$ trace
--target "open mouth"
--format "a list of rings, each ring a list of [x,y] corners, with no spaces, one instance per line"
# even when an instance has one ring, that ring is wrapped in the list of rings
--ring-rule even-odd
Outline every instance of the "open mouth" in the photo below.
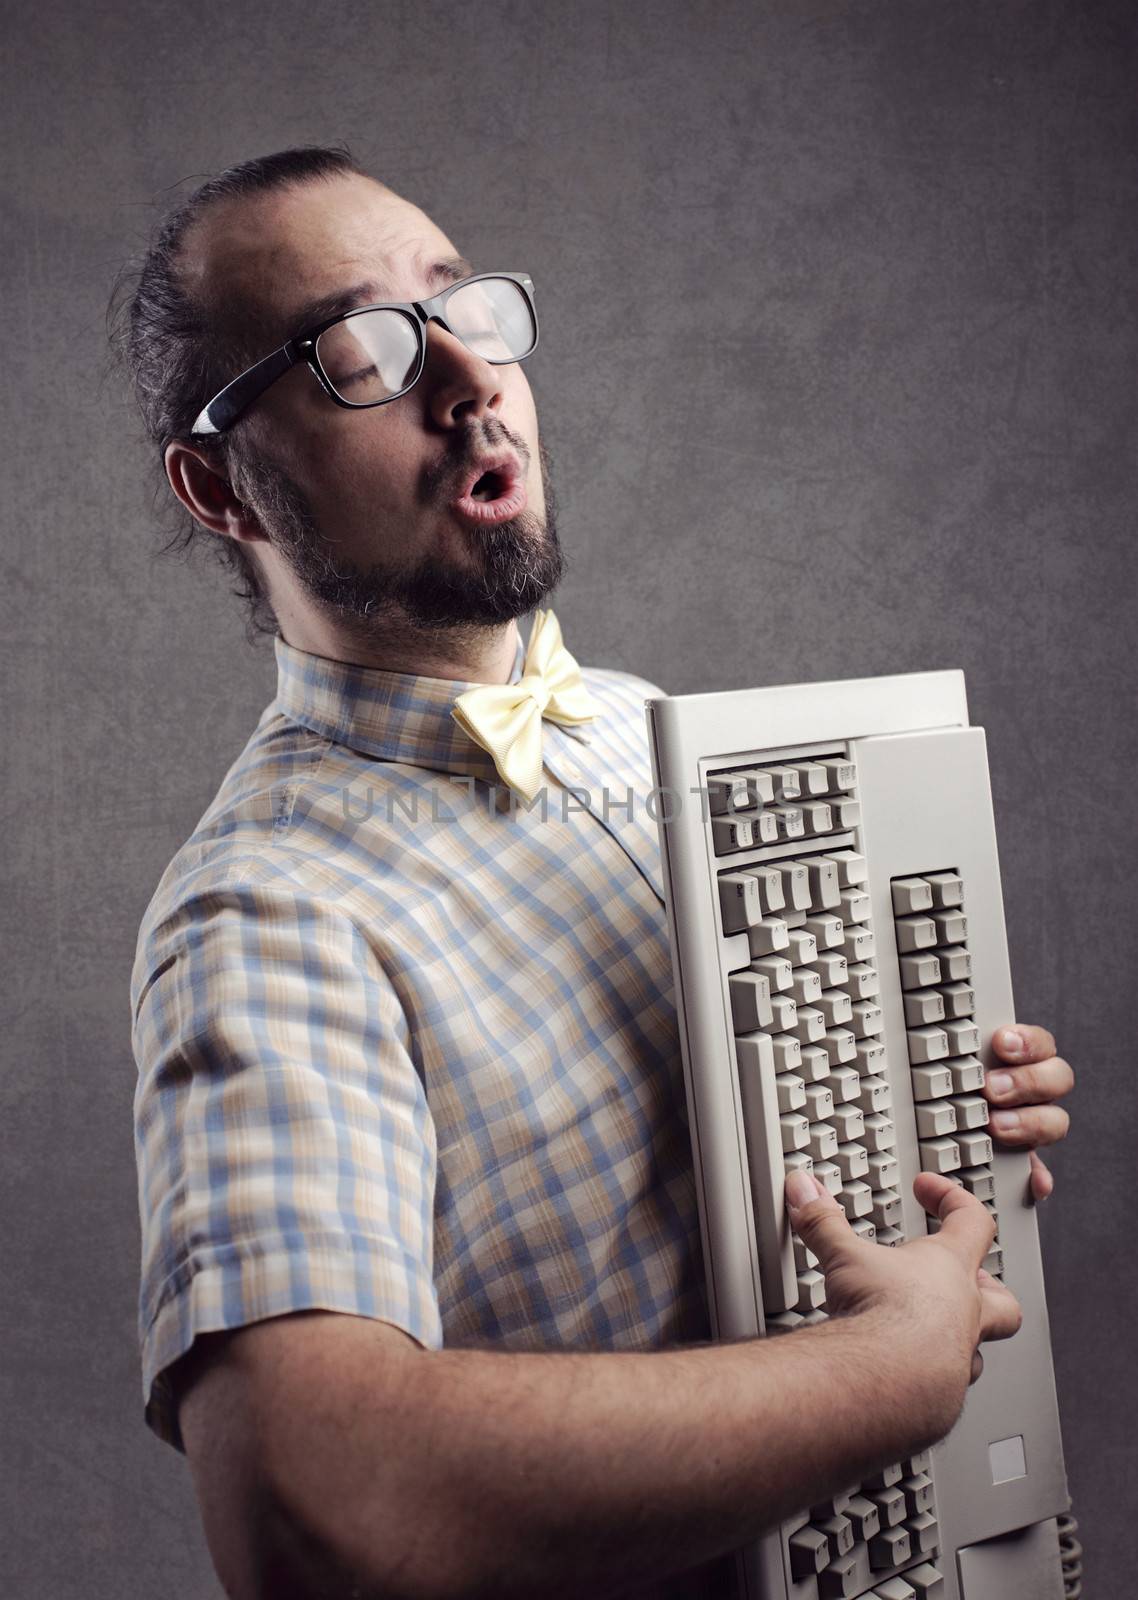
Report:
[[[526,507],[527,495],[520,467],[516,460],[503,458],[470,478],[452,502],[452,509],[468,521],[477,523],[498,522],[520,513]]]
[[[509,487],[509,482],[503,474],[494,469],[486,472],[476,481],[470,492],[472,499],[483,503],[492,502],[504,497]]]

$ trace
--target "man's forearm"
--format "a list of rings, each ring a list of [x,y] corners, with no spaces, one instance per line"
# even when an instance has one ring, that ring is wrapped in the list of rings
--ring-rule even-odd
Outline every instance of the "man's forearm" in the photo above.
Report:
[[[644,1354],[504,1354],[474,1350],[400,1354],[377,1385],[361,1366],[358,1384],[345,1384],[341,1365],[318,1425],[272,1419],[273,1498],[280,1514],[278,1557],[295,1572],[298,1562],[338,1575],[339,1584],[310,1592],[365,1597],[423,1597],[606,1594],[690,1567],[746,1542],[782,1518],[945,1434],[959,1412],[967,1382],[966,1365],[946,1363],[931,1377],[924,1367],[925,1349],[896,1318],[873,1312],[832,1321],[789,1337]]]

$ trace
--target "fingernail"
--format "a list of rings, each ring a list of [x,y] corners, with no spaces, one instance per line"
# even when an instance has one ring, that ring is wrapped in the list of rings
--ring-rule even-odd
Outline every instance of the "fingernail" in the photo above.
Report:
[[[1020,1117],[1017,1112],[1004,1110],[993,1112],[990,1118],[991,1125],[998,1130],[1010,1131],[1020,1126]]]
[[[792,1209],[797,1210],[814,1200],[818,1192],[813,1177],[806,1172],[795,1171],[788,1174],[785,1181],[785,1195],[788,1206]]]
[[[1023,1037],[1014,1030],[1005,1028],[1001,1032],[1001,1050],[1006,1054],[1016,1058],[1020,1057],[1024,1053],[1026,1046]]]
[[[1011,1074],[1002,1072],[992,1072],[987,1075],[987,1083],[994,1094],[1001,1095],[1009,1093],[1014,1088],[1014,1080]]]

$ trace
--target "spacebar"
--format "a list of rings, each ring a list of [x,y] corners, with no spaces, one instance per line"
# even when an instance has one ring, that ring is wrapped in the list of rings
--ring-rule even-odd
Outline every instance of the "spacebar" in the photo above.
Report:
[[[799,1294],[789,1223],[785,1210],[784,1191],[785,1170],[773,1060],[750,1060],[740,1066],[739,1077],[764,1310],[772,1315],[795,1307]]]

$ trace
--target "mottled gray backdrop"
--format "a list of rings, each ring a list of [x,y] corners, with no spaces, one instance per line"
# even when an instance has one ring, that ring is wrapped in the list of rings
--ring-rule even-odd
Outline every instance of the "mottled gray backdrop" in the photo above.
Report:
[[[1135,6],[1079,0],[795,0],[538,5],[499,0],[167,5],[9,6],[0,50],[3,502],[4,994],[0,1591],[19,1600],[217,1599],[184,1461],[143,1429],[135,1324],[138,1258],[128,986],[138,920],[154,887],[274,691],[271,650],[251,651],[220,570],[151,557],[168,523],[134,417],[107,371],[102,319],[112,278],[182,181],[290,144],[343,138],[389,184],[421,204],[477,263],[531,272],[544,325],[529,371],[555,472],[571,566],[556,603],[571,650],[586,662],[635,670],[675,692],[941,667],[966,669],[973,720],[988,727],[1020,1017],[1050,1024],[1081,1076],[1042,1227],[1069,1474],[1095,1595],[1128,1593],[1135,1560],[1123,1488],[1134,1452],[1134,1257],[1125,1174],[1135,1155],[1134,668],[1138,188]]]

